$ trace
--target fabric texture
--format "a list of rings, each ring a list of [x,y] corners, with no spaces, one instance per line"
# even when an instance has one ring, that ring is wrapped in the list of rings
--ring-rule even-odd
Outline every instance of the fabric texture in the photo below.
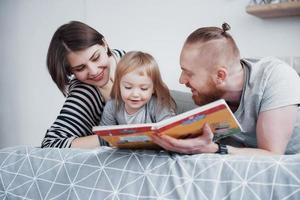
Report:
[[[107,147],[103,147],[93,150],[84,150],[65,148],[61,149],[55,148],[37,148],[24,146],[22,147],[13,147],[0,150],[0,199],[24,199],[33,200],[50,199],[54,200],[109,199],[131,200],[140,199],[155,200],[159,199],[170,200],[180,200],[184,199],[193,200],[203,199],[216,200],[239,199],[244,200],[255,199],[259,200],[274,199],[296,200],[300,199],[300,155],[266,156],[239,156],[212,154],[184,155],[170,153],[162,151],[142,151],[118,150]]]
[[[99,90],[94,86],[89,85],[81,82],[76,79],[73,79],[70,84],[69,89],[69,94],[66,98],[65,102],[57,118],[50,128],[48,129],[42,142],[42,147],[56,147],[61,148],[66,147],[70,147],[71,143],[75,138],[85,136],[92,135],[92,127],[98,125],[100,120],[103,109],[105,103]],[[121,58],[125,53],[124,51],[113,49],[112,52],[117,58]]]
[[[135,113],[131,115],[127,114],[126,112],[124,103],[120,104],[120,108],[118,110],[116,107],[116,100],[114,99],[108,101],[105,106],[101,120],[100,125],[113,125],[130,124],[153,123],[161,121],[161,120],[169,118],[175,115],[174,111],[168,108],[158,105],[157,98],[153,95],[150,100],[141,108]]]
[[[192,94],[190,93],[180,91],[176,90],[170,90],[171,97],[172,97],[176,104],[176,109],[175,113],[177,114],[181,114],[182,113],[193,109],[197,107],[198,107],[195,103],[192,98]]]
[[[294,69],[284,62],[276,58],[270,57],[259,59],[248,59],[242,60],[245,74],[245,82],[240,104],[238,110],[234,113],[244,130],[244,133],[236,136],[233,136],[247,146],[252,147],[257,147],[256,132],[256,124],[259,113],[265,111],[285,106],[300,104],[300,78]],[[296,127],[291,140],[297,139],[298,147],[294,144],[290,144],[287,149],[287,152],[293,153],[300,153],[300,145],[299,141],[300,137],[300,129]],[[297,124],[299,125],[300,121],[300,112],[298,112]],[[293,152],[291,148],[293,148]]]

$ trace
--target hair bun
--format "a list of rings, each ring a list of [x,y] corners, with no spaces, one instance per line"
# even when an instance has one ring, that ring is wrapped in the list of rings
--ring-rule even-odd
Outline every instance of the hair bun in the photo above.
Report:
[[[223,32],[225,32],[231,29],[230,25],[228,23],[224,22],[222,25]]]

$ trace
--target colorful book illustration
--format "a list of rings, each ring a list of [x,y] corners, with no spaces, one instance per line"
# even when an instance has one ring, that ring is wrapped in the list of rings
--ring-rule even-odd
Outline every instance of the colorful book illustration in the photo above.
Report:
[[[148,135],[155,134],[165,134],[177,138],[182,138],[191,137],[202,134],[202,128],[205,122],[209,124],[214,134],[214,142],[234,134],[242,132],[242,128],[237,120],[224,100],[221,99],[178,115],[173,117],[156,123],[140,124],[119,125],[107,126],[99,126],[93,127],[93,132],[109,143],[112,147],[135,149],[139,148],[148,149],[155,149],[159,147],[153,143]]]

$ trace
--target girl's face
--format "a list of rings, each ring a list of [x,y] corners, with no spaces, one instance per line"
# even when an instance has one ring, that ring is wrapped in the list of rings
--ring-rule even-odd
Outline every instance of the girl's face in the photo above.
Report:
[[[142,69],[137,69],[133,71],[126,74],[121,78],[120,85],[121,97],[125,104],[125,108],[128,114],[132,114],[136,112],[150,100],[153,93],[153,82],[151,78],[147,76],[146,72]]]
[[[85,49],[80,51],[70,52],[67,56],[68,61],[70,65],[70,68],[75,77],[82,82],[99,87],[103,87],[107,83],[109,79],[111,61],[107,54],[107,47],[97,44]]]

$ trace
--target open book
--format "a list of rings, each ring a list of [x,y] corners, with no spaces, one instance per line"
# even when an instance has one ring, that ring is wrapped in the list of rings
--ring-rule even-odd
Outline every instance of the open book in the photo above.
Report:
[[[112,146],[120,148],[129,148],[133,149],[137,148],[154,149],[158,147],[151,141],[150,134],[165,134],[177,138],[184,138],[190,136],[195,136],[201,134],[203,125],[207,122],[210,126],[214,134],[214,141],[216,141],[242,131],[242,129],[240,125],[224,100],[221,99],[178,115],[161,121],[156,123],[138,124],[103,126],[99,126],[93,127],[93,132],[98,135]]]

